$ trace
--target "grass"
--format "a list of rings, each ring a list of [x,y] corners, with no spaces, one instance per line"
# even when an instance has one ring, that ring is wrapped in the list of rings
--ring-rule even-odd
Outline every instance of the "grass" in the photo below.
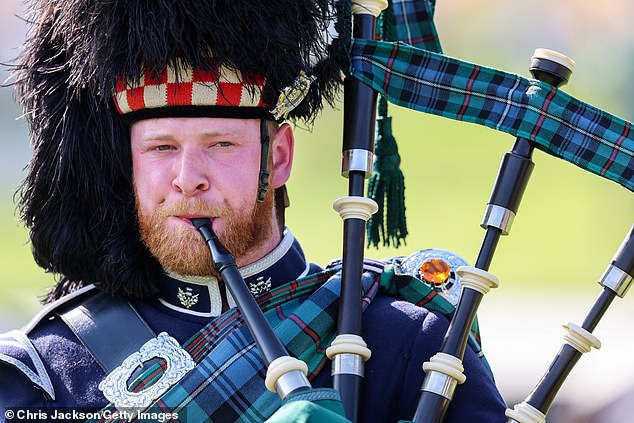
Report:
[[[3,282],[0,286],[0,328],[7,328],[24,323],[36,312],[39,307],[38,298],[44,294],[45,288],[53,284],[53,276],[45,273],[35,264],[31,255],[27,231],[18,222],[15,216],[13,205],[6,203],[0,206],[0,225],[2,236],[0,240],[0,265],[3,270]]]

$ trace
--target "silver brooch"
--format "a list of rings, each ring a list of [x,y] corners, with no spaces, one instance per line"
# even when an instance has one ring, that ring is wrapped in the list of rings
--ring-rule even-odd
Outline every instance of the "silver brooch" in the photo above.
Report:
[[[466,260],[460,256],[450,251],[439,249],[425,249],[414,253],[403,260],[398,267],[398,272],[402,274],[407,274],[415,277],[420,280],[446,299],[455,306],[458,304],[462,287],[459,276],[453,271],[461,266],[468,264]]]
[[[289,113],[299,105],[309,92],[310,86],[316,79],[316,77],[312,75],[308,75],[302,70],[299,75],[290,86],[285,87],[281,92],[274,108],[269,111],[274,116],[276,120],[287,117]]]
[[[177,297],[182,305],[188,309],[190,308],[198,302],[198,298],[199,294],[193,294],[191,288],[186,288],[186,291],[183,291],[179,286]]]
[[[111,372],[98,386],[104,396],[120,410],[124,408],[146,408],[167,391],[171,386],[177,382],[189,371],[194,368],[195,364],[188,352],[181,348],[177,341],[166,333],[162,332],[156,337],[147,342],[135,353],[126,358],[122,364]],[[128,390],[127,383],[135,370],[153,358],[163,359],[166,363],[166,369],[158,381],[136,393]]]
[[[261,276],[256,279],[256,282],[249,282],[249,288],[250,292],[255,296],[259,296],[267,292],[271,289],[271,280],[270,276],[265,282],[264,277]]]

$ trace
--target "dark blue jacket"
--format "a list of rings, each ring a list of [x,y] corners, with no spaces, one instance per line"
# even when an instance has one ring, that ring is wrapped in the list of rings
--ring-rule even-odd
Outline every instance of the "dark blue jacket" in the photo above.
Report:
[[[75,305],[93,294],[87,293],[77,299],[54,304],[47,313],[27,330],[28,340],[16,341],[21,335],[14,333],[0,338],[0,409],[34,407],[43,409],[88,407],[101,408],[108,403],[97,387],[106,375],[104,371],[64,322],[55,313]],[[363,315],[363,336],[372,352],[372,358],[366,363],[361,421],[366,422],[393,422],[399,419],[412,419],[424,375],[421,365],[438,351],[449,323],[445,317],[404,301],[389,297],[377,296]],[[195,281],[179,280],[175,274],[165,277],[161,297],[150,301],[130,300],[133,307],[155,333],[166,332],[182,344],[208,323],[211,317],[219,312],[219,292]],[[487,369],[471,349],[467,348],[464,364],[467,381],[458,387],[445,420],[449,423],[466,422],[507,422],[504,415],[505,405]],[[319,270],[317,266],[306,263],[302,250],[288,231],[280,247],[259,262],[240,271],[254,291],[273,288]],[[331,386],[330,367],[328,363],[312,383],[316,387]],[[184,292],[196,297],[196,304],[187,308],[182,306],[179,297]],[[37,362],[40,358],[44,368],[38,368]],[[113,343],[122,341],[112,338]],[[120,329],[125,335],[125,326]],[[0,421],[5,421],[3,412]]]

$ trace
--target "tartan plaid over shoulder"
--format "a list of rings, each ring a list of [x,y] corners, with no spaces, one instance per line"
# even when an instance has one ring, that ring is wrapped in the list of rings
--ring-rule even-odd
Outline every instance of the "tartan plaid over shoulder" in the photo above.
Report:
[[[634,135],[631,131],[631,123],[577,99],[543,82],[471,63],[401,43],[355,39],[352,44],[350,74],[384,95],[393,103],[412,109],[462,121],[475,123],[534,141],[540,150],[570,162],[586,170],[616,182],[634,192]]]
[[[261,422],[270,417],[281,405],[279,397],[265,388],[266,365],[251,337],[241,315],[235,308],[216,318],[183,345],[196,363],[196,367],[146,410],[146,414],[170,412],[178,416],[178,420],[190,422],[217,421]],[[257,299],[267,318],[291,354],[307,363],[310,381],[322,370],[328,360],[324,352],[336,335],[336,318],[342,272],[331,269],[301,279],[273,290]],[[393,267],[388,264],[382,274],[366,271],[363,275],[363,310],[367,308],[378,293],[401,298],[419,306],[450,316],[455,309],[446,299],[412,276],[395,277]],[[131,383],[129,389],[137,391],[159,379],[164,369],[157,363]],[[95,421],[124,423],[124,419],[103,419]],[[472,336],[470,343],[479,353],[479,347]],[[114,404],[109,404],[105,410],[114,411]],[[101,413],[106,416],[114,413]],[[477,324],[472,329],[477,331]]]

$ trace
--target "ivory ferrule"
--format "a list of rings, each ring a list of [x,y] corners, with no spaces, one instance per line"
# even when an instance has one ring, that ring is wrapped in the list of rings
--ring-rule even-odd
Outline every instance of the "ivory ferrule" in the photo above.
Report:
[[[425,372],[428,373],[434,372],[443,374],[448,376],[455,380],[459,384],[466,382],[466,377],[463,372],[464,368],[460,359],[449,354],[440,352],[430,358],[430,361],[423,363],[422,367]]]
[[[294,390],[300,387],[310,387],[310,383],[306,377],[308,370],[306,363],[293,357],[287,356],[282,356],[274,360],[269,364],[265,381],[265,385],[268,390],[279,395],[282,400]]]
[[[496,276],[484,270],[471,266],[461,266],[456,270],[456,274],[460,277],[460,282],[463,288],[469,288],[477,291],[484,295],[489,292],[491,288],[497,288],[499,285],[499,281]]]
[[[493,204],[487,204],[487,206],[481,224],[482,229],[487,229],[487,227],[494,227],[501,230],[501,234],[505,236],[509,234],[513,222],[515,217],[515,213],[507,208]]]
[[[523,403],[518,404],[512,409],[507,409],[505,413],[506,416],[509,417],[508,423],[514,423],[512,422],[523,423],[545,423],[546,421],[545,415],[540,411],[526,402],[521,402]]]
[[[370,14],[376,17],[385,9],[387,8],[388,4],[388,0],[353,0],[351,10],[352,14]]]
[[[622,299],[630,287],[634,278],[626,272],[615,266],[610,264],[600,279],[599,284],[610,289],[616,293]]]
[[[361,336],[350,334],[340,334],[335,338],[331,344],[331,346],[326,349],[326,354],[328,358],[332,360],[336,355],[343,354],[350,354],[360,356],[366,361],[371,357],[371,350],[367,348],[367,345]]]
[[[343,220],[353,218],[361,219],[367,221],[372,215],[378,211],[378,206],[376,202],[368,198],[357,196],[348,196],[337,199],[333,204],[334,210],[338,212]]]
[[[365,178],[369,178],[373,172],[373,152],[362,149],[349,149],[342,152],[342,175],[347,178],[350,172],[355,171],[364,172]]]
[[[564,341],[581,353],[586,353],[590,351],[592,347],[599,349],[601,348],[601,344],[600,340],[585,329],[573,323],[569,322],[562,325],[566,331],[564,335]]]

